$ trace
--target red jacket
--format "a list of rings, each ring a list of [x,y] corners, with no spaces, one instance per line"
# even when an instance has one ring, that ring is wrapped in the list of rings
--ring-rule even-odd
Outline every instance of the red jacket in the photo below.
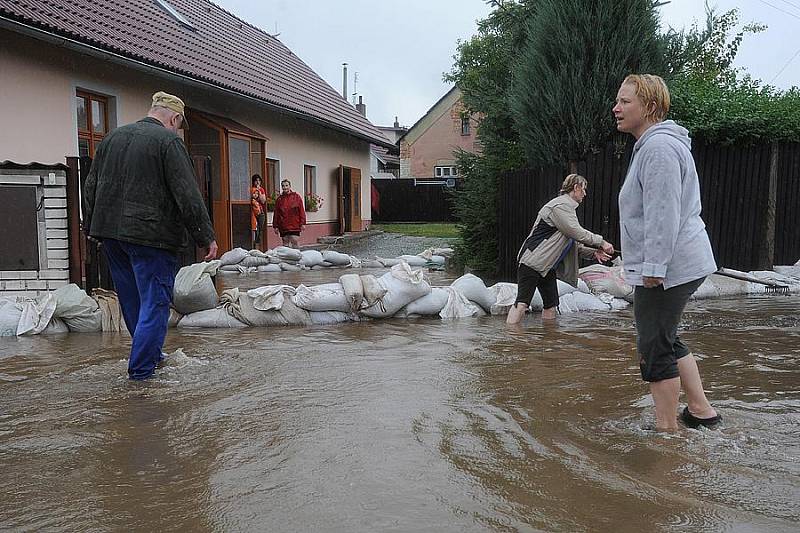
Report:
[[[297,193],[293,191],[287,194],[280,194],[276,201],[273,218],[273,227],[277,228],[280,232],[301,232],[301,226],[306,225],[306,215],[304,207],[304,199]]]

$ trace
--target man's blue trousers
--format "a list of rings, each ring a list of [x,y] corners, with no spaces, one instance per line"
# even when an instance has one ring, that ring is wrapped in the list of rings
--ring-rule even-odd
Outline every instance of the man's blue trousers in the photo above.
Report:
[[[132,345],[128,368],[129,378],[137,380],[145,379],[151,376],[162,357],[162,349],[167,330],[175,277],[178,265],[176,254],[171,251],[109,239],[103,239],[103,248],[107,258],[125,322],[132,337]]]

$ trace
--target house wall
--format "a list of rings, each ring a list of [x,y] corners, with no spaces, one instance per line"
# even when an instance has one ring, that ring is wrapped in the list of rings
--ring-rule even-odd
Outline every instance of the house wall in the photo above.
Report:
[[[335,173],[340,164],[362,169],[362,218],[366,227],[371,219],[369,196],[369,143],[274,111],[250,100],[210,88],[206,89],[159,77],[43,42],[29,37],[6,31],[0,33],[0,72],[4,73],[0,86],[0,115],[6,118],[0,132],[0,159],[23,163],[35,161],[48,164],[64,163],[64,157],[77,155],[77,137],[75,101],[76,88],[109,96],[109,123],[111,128],[136,121],[147,114],[153,92],[162,90],[178,95],[191,107],[231,118],[267,136],[267,157],[279,159],[281,176],[292,180],[294,190],[303,193],[303,164],[317,166],[317,192],[325,200],[320,212],[308,214],[309,226],[301,238],[301,243],[315,242],[318,236],[330,234],[338,229]],[[270,247],[276,238],[270,231]]]
[[[401,177],[434,178],[434,166],[448,166],[455,165],[454,151],[460,149],[470,152],[480,152],[480,146],[477,140],[476,132],[478,124],[476,116],[470,117],[470,135],[461,135],[461,117],[464,110],[463,102],[459,99],[437,117],[431,117],[430,125],[413,142],[401,141],[400,153],[401,161]]]

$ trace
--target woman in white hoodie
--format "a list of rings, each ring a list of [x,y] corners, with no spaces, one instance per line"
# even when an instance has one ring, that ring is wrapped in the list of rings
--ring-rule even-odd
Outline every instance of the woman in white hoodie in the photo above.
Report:
[[[671,104],[667,86],[659,76],[645,74],[628,76],[620,87],[613,110],[619,131],[632,134],[636,139],[631,162],[619,198],[622,256],[626,281],[635,286],[634,307],[641,375],[649,383],[655,406],[657,430],[673,431],[678,428],[676,417],[681,385],[686,393],[688,405],[681,414],[681,418],[688,427],[713,426],[722,419],[706,398],[695,359],[676,333],[688,299],[708,275],[717,270],[709,239],[702,220],[699,181],[690,149],[692,144],[687,130],[670,120],[664,120]]]

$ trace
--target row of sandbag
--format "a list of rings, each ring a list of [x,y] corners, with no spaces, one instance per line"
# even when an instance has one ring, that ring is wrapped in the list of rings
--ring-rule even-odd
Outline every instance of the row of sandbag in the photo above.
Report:
[[[590,291],[596,295],[606,294],[632,302],[634,288],[624,280],[621,265],[609,266],[597,264],[580,269],[579,273],[580,279],[586,283]],[[764,293],[769,289],[763,284],[733,278],[717,274],[709,275],[691,297],[695,299],[708,299],[722,297]],[[787,286],[790,292],[800,292],[800,266],[776,266],[774,271],[755,271],[747,272],[731,271],[736,273],[748,275],[757,279]]]
[[[30,335],[75,332],[126,331],[121,314],[116,293],[96,288],[91,297],[76,284],[69,284],[54,291],[43,294],[36,298],[0,298],[0,336]]]
[[[433,287],[426,281],[422,270],[415,270],[402,261],[380,277],[372,275],[347,274],[340,277],[338,282],[309,286],[272,285],[244,291],[235,288],[224,291],[218,301],[209,276],[205,289],[196,285],[194,295],[179,296],[179,284],[177,280],[174,304],[178,311],[187,311],[186,302],[194,304],[194,310],[187,312],[176,325],[180,328],[201,327],[228,327],[326,324],[367,319],[395,317],[437,316],[448,319],[507,313],[517,296],[517,285],[512,283],[498,283],[488,288],[478,276],[467,274],[445,287]],[[560,312],[567,313],[590,310],[607,310],[624,308],[629,303],[606,295],[599,297],[590,294],[587,285],[581,282],[577,289],[559,280]],[[542,310],[542,300],[537,290],[531,303],[531,310]],[[206,292],[201,298],[199,292]]]
[[[238,273],[296,271],[310,269],[339,268],[386,268],[404,262],[413,267],[429,266],[431,265],[444,266],[446,259],[454,250],[447,248],[430,248],[417,255],[402,255],[395,258],[377,258],[365,261],[353,256],[332,250],[319,251],[311,249],[301,250],[282,246],[263,252],[256,249],[248,251],[242,248],[235,248],[220,256],[218,271]]]

